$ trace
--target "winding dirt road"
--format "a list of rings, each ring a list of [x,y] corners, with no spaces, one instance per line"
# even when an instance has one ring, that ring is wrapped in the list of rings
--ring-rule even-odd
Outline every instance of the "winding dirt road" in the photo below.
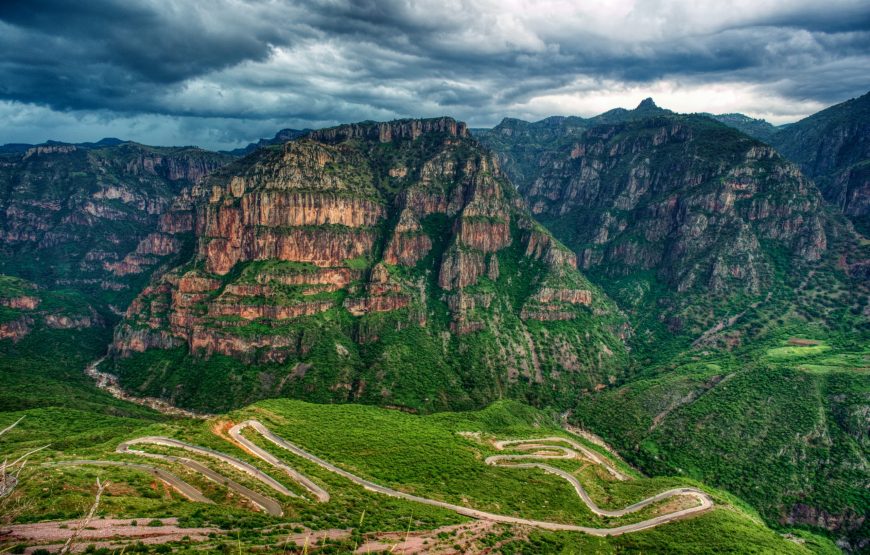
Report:
[[[309,478],[292,468],[270,453],[244,437],[241,432],[244,428],[249,427],[253,428],[265,438],[280,447],[284,447],[278,440],[284,441],[269,431],[266,427],[256,421],[249,420],[232,427],[229,431],[230,437],[248,451],[271,465],[284,471],[295,481],[304,487],[316,497],[319,502],[327,502],[331,499],[328,492]]]
[[[518,463],[517,467],[538,467],[567,479],[593,512],[606,516],[619,516],[633,512],[660,500],[679,495],[691,496],[699,500],[699,505],[652,518],[636,523],[610,528],[597,528],[500,515],[414,495],[383,486],[357,476],[322,459],[287,441],[269,430],[265,425],[255,420],[247,420],[231,428],[228,433],[232,439],[267,461],[272,455],[242,436],[242,430],[249,428],[255,431],[274,444],[329,471],[339,475],[368,490],[386,495],[445,509],[473,518],[513,524],[522,524],[545,529],[581,532],[596,536],[614,536],[647,529],[707,511],[713,507],[713,501],[706,493],[694,488],[679,488],[663,492],[618,511],[609,511],[598,508],[575,478],[568,473],[541,463]],[[539,445],[543,442],[566,442],[593,462],[604,466],[615,478],[624,480],[629,478],[609,465],[600,455],[567,438],[553,437],[530,440],[510,440],[496,443],[496,447],[500,449],[510,445],[529,446]],[[579,454],[568,449],[554,446],[564,454],[555,456],[534,454],[494,456],[487,459],[489,465],[516,458],[572,458]],[[554,449],[551,444],[543,449]]]
[[[712,507],[712,502],[706,493],[694,488],[676,488],[659,493],[622,509],[610,510],[600,508],[590,497],[577,478],[571,473],[544,463],[515,463],[511,461],[531,459],[537,460],[577,458],[579,453],[566,447],[548,444],[548,442],[566,442],[585,453],[593,453],[569,439],[557,437],[495,442],[496,447],[501,449],[508,445],[517,450],[562,451],[561,455],[538,454],[508,455],[496,455],[488,457],[485,462],[491,465],[509,466],[516,468],[538,468],[548,473],[559,476],[569,482],[574,488],[578,495],[592,512],[601,516],[612,517],[621,517],[638,511],[652,504],[674,496],[689,496],[698,500],[700,504],[692,509],[698,510],[707,506],[707,501]],[[600,464],[614,476],[619,476],[619,480],[627,480],[626,476],[602,461]]]
[[[698,501],[697,505],[647,519],[640,522],[609,528],[599,528],[501,515],[411,494],[383,486],[349,472],[310,453],[274,433],[257,420],[246,420],[228,429],[229,439],[243,449],[285,473],[314,496],[320,502],[328,502],[330,498],[325,489],[243,435],[243,430],[250,429],[275,445],[330,472],[334,473],[370,491],[452,511],[471,518],[502,523],[526,525],[544,529],[580,532],[596,536],[614,536],[644,530],[706,512],[715,505],[709,495],[699,489],[687,487],[664,491],[621,509],[603,509],[596,504],[573,474],[541,461],[582,458],[602,467],[617,480],[630,480],[628,476],[612,466],[603,456],[571,439],[558,436],[519,440],[506,440],[493,442],[498,450],[537,451],[533,453],[494,455],[485,460],[486,464],[523,469],[536,468],[565,479],[573,486],[577,494],[593,513],[607,517],[619,517],[636,512],[665,499],[680,496],[693,498]],[[243,496],[272,516],[283,516],[283,510],[279,502],[244,486],[192,459],[142,451],[130,446],[148,444],[181,449],[225,463],[263,483],[277,492],[289,497],[300,497],[269,475],[248,463],[224,453],[175,439],[157,436],[147,436],[120,443],[115,452],[146,457],[183,465]],[[146,465],[115,461],[80,461],[47,463],[51,466],[83,465],[122,466],[151,473],[193,501],[213,503],[198,490],[168,471]]]
[[[676,496],[692,497],[698,501],[698,505],[635,523],[611,528],[596,528],[500,515],[414,495],[376,484],[340,468],[308,452],[273,433],[257,420],[246,420],[229,429],[229,437],[243,449],[283,472],[314,496],[318,502],[329,502],[330,494],[316,483],[243,436],[241,432],[247,428],[254,430],[271,443],[373,492],[446,509],[472,518],[497,522],[527,525],[545,529],[583,532],[595,536],[614,536],[647,529],[709,511],[715,505],[709,495],[698,489],[689,487],[667,490],[624,508],[615,510],[602,509],[592,500],[574,475],[542,462],[513,462],[524,460],[535,460],[584,458],[602,467],[617,480],[625,481],[631,478],[616,469],[601,455],[570,439],[556,436],[543,438],[498,441],[493,444],[500,450],[510,448],[521,451],[536,450],[546,452],[515,455],[494,455],[484,460],[488,464],[524,469],[536,468],[561,477],[571,484],[578,495],[594,514],[609,517],[620,517],[640,510],[654,503]],[[299,497],[273,478],[250,464],[223,453],[170,438],[151,436],[124,442],[118,446],[117,452],[133,454],[181,464],[238,493],[273,516],[283,516],[283,510],[277,501],[247,488],[192,459],[156,454],[129,448],[137,444],[152,444],[183,449],[221,461],[253,477],[285,496]],[[174,407],[159,399],[133,397],[119,387],[116,377],[98,370],[101,359],[87,366],[85,373],[97,381],[98,387],[117,397],[153,408],[166,414],[196,418],[206,418],[211,415],[195,413]],[[212,503],[202,493],[170,472],[154,467],[114,461],[65,461],[54,465],[93,464],[137,468],[155,475],[193,501]],[[568,447],[552,443],[566,443]],[[559,455],[545,454],[559,451]]]

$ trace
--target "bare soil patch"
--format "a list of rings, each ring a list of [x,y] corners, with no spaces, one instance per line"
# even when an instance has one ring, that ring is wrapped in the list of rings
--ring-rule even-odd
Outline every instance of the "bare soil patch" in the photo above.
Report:
[[[812,346],[819,345],[820,341],[815,340],[807,339],[793,337],[788,339],[788,344],[795,346]]]

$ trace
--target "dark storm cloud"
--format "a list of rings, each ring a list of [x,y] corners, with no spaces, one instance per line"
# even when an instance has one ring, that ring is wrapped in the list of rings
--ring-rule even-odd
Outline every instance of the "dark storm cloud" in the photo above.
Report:
[[[534,4],[520,0],[415,2],[395,0],[244,1],[96,0],[75,3],[58,0],[6,1],[0,4],[0,100],[7,101],[1,117],[23,104],[35,107],[20,113],[57,118],[58,124],[95,130],[114,120],[160,136],[174,137],[184,133],[213,146],[230,144],[237,129],[260,129],[270,125],[318,126],[342,121],[451,113],[477,124],[491,124],[507,114],[529,117],[599,108],[594,96],[621,101],[641,94],[645,88],[671,94],[674,110],[698,109],[693,105],[679,105],[684,91],[708,92],[720,83],[734,84],[730,107],[784,117],[867,92],[866,68],[870,65],[870,11],[863,0],[742,2],[700,5],[686,0],[592,0],[582,3],[556,0]],[[6,134],[27,126],[19,113]],[[796,106],[791,112],[783,111],[782,104]]]
[[[185,4],[178,2],[135,3],[128,1],[94,0],[75,2],[41,0],[0,2],[0,20],[6,24],[0,31],[0,48],[4,52],[0,70],[4,85],[0,90],[5,98],[28,102],[41,102],[60,109],[73,108],[152,109],[145,99],[155,88],[176,85],[187,79],[232,66],[247,60],[262,60],[267,58],[274,44],[287,44],[293,25],[277,25],[268,19],[268,10],[247,17],[242,9],[237,13],[221,10],[218,3]]]

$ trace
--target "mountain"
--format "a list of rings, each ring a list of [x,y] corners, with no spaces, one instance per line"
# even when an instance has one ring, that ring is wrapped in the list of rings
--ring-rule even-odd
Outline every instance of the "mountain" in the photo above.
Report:
[[[776,127],[765,121],[751,118],[742,114],[705,115],[775,147],[780,154],[799,165],[803,173],[815,182],[825,199],[850,219],[857,229],[865,235],[870,234],[870,156],[870,92],[862,96],[836,105],[803,119],[796,123]]]
[[[857,229],[866,235],[870,234],[870,91],[863,96],[838,104],[808,117],[784,128],[772,137],[770,143],[786,157],[800,165],[803,172],[815,181],[825,198],[851,220]]]
[[[286,128],[277,132],[273,138],[268,139],[264,138],[255,143],[250,143],[245,147],[235,149],[228,151],[224,153],[236,156],[244,156],[258,149],[269,146],[281,144],[288,141],[293,140],[302,136],[310,131],[309,129],[301,130]]]
[[[553,118],[527,126],[519,135],[514,121],[498,126],[481,139],[502,154],[508,169],[518,168],[517,184],[536,218],[577,253],[580,266],[598,280],[621,306],[632,314],[640,332],[656,343],[663,337],[696,338],[722,318],[763,299],[776,282],[778,274],[806,261],[819,260],[827,250],[826,218],[818,190],[799,171],[768,146],[704,116],[674,114],[645,101],[636,110],[607,113],[592,119],[554,122]]]
[[[115,306],[122,310],[147,281],[149,273],[162,262],[181,252],[191,236],[192,212],[185,190],[197,185],[207,173],[230,161],[231,157],[190,147],[161,148],[105,139],[97,143],[71,144],[52,142],[0,154],[0,273],[16,275],[47,289],[72,289],[104,302],[102,307]]]
[[[53,444],[49,459],[109,455],[136,428],[148,434],[164,418],[96,390],[81,368],[110,352],[99,368],[116,374],[126,393],[155,396],[181,406],[216,413],[268,397],[293,397],[321,403],[355,402],[419,412],[472,409],[506,397],[564,412],[567,420],[601,435],[632,463],[655,478],[642,484],[604,485],[590,495],[627,501],[666,487],[703,482],[740,494],[774,528],[819,528],[847,550],[866,550],[870,436],[868,247],[804,174],[769,146],[703,115],[676,115],[647,99],[635,110],[616,109],[592,118],[554,117],[535,123],[509,120],[472,138],[464,125],[449,118],[356,124],[316,131],[255,150],[242,159],[192,148],[157,148],[119,141],[14,146],[0,153],[0,273],[0,306],[0,402],[10,422],[27,413],[29,448]],[[792,545],[760,525],[740,500],[716,492],[721,511],[614,541],[615,549],[700,550],[705,537],[739,538],[746,550],[787,551]],[[270,415],[288,429],[324,408],[320,420],[305,420],[324,449],[341,440],[382,450],[371,438],[402,425],[423,444],[435,433],[423,423],[379,408],[281,404],[287,400],[260,402],[243,414]],[[459,471],[481,485],[474,502],[502,503],[477,467],[440,467],[468,450],[476,417],[450,413],[416,418],[455,423],[424,466],[392,465],[407,472],[397,486],[445,484]],[[106,497],[114,515],[170,514],[222,527],[230,518],[176,499],[155,505],[149,476]],[[483,430],[511,437],[532,427],[551,434],[555,415],[499,402],[480,416]],[[306,527],[325,520],[351,528],[376,500],[351,491],[338,505],[300,510]],[[54,469],[35,482],[30,493],[62,490],[67,506],[84,506],[90,474]],[[576,508],[545,475],[498,490],[540,492],[503,502]],[[533,532],[521,552],[603,548],[604,544],[573,543],[577,536]],[[198,425],[185,420],[160,428],[169,436],[221,442],[210,432],[238,411]],[[71,517],[47,501],[28,512],[28,519]],[[270,523],[245,517],[233,504],[232,522]],[[352,453],[341,462],[354,466],[367,456]],[[397,433],[396,441],[416,450],[410,437]],[[323,436],[328,422],[344,434]]]
[[[426,411],[477,407],[504,396],[565,406],[579,391],[605,388],[621,379],[627,356],[622,338],[629,333],[621,314],[607,297],[576,270],[576,257],[534,220],[490,153],[469,136],[465,125],[448,118],[348,125],[316,131],[280,146],[261,149],[210,176],[202,186],[196,221],[197,249],[191,259],[154,282],[133,302],[116,334],[111,367],[128,390],[169,399],[179,405],[209,410],[231,408],[262,397],[291,396],[320,401],[359,401]]]
[[[475,135],[496,153],[503,168],[520,190],[527,188],[538,177],[541,152],[555,151],[566,147],[575,138],[583,135],[587,129],[596,125],[643,118],[651,114],[671,114],[672,112],[659,108],[650,97],[641,102],[635,110],[628,110],[617,108],[591,118],[585,118],[574,116],[552,116],[533,123],[513,118],[504,118],[500,124],[492,129],[477,129]]]
[[[739,130],[745,134],[764,142],[770,144],[774,136],[782,129],[762,119],[753,118],[739,113],[719,114],[715,115],[713,114],[703,113],[699,115],[707,116],[728,126]]]

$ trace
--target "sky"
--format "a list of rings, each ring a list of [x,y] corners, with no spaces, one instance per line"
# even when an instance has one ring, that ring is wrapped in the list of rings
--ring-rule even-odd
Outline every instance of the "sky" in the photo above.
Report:
[[[507,116],[535,121],[551,115],[591,116],[616,107],[632,108],[648,96],[659,105],[679,112],[743,113],[779,124],[793,121],[870,90],[870,1],[866,0],[572,0],[301,0],[24,0],[1,0],[0,11],[0,142],[93,141],[109,136],[160,145],[196,145],[217,150],[239,147],[284,128],[317,128],[345,122],[450,115],[477,127],[491,127]]]

